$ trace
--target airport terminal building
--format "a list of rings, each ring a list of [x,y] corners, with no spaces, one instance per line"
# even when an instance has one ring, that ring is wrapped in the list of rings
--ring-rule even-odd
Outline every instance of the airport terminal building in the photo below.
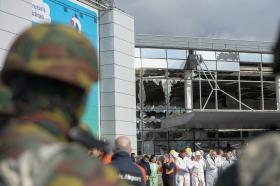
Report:
[[[215,147],[227,148],[231,147],[238,148],[246,141],[252,137],[264,132],[269,128],[275,128],[275,124],[280,122],[280,115],[277,113],[280,109],[279,91],[280,81],[274,78],[272,69],[273,57],[271,53],[274,44],[270,42],[265,42],[186,37],[146,35],[135,34],[133,17],[118,9],[108,0],[0,0],[0,39],[0,61],[3,62],[12,42],[24,29],[40,22],[58,22],[72,26],[89,37],[99,53],[99,69],[100,79],[97,89],[97,101],[94,105],[88,104],[89,114],[84,121],[96,136],[113,141],[117,136],[124,135],[129,136],[132,141],[133,150],[139,154],[162,154],[172,147],[178,150],[183,147],[190,146],[197,149],[207,149]],[[270,127],[264,128],[263,123]]]

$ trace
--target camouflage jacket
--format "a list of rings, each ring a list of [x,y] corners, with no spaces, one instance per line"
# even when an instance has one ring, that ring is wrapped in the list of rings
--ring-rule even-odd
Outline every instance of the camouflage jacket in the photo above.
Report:
[[[118,181],[117,174],[111,167],[107,167],[100,161],[94,158],[88,156],[86,150],[80,145],[73,143],[66,143],[65,139],[50,134],[48,130],[35,122],[26,121],[19,119],[11,119],[6,128],[2,130],[1,134],[0,147],[1,158],[0,165],[0,175],[2,184],[16,186],[20,185],[27,186],[70,186],[123,185],[123,184]],[[44,120],[45,123],[50,122],[50,120]]]

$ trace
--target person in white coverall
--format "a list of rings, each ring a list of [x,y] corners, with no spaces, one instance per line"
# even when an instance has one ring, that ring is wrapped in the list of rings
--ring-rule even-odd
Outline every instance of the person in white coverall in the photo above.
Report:
[[[218,175],[218,168],[217,164],[216,159],[217,154],[215,150],[213,150],[210,155],[206,160],[206,186],[213,186],[215,183],[217,179]]]
[[[226,159],[221,166],[222,170],[223,171],[224,171],[234,163],[233,159],[232,158],[232,153],[230,150],[228,153],[227,151],[226,158]]]
[[[195,152],[195,157],[193,162],[192,163],[192,186],[205,186],[205,179],[204,174],[205,162],[200,152],[198,151]]]
[[[186,154],[184,149],[180,152],[179,156],[175,158],[175,168],[176,166],[175,182],[176,186],[190,186],[190,179],[189,166],[191,166],[186,163],[189,161],[186,161]]]

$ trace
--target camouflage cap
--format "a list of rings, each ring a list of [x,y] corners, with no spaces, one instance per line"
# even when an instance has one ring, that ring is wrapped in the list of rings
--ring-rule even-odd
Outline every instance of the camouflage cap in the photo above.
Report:
[[[97,64],[97,53],[88,40],[81,34],[69,27],[63,25],[45,24],[39,24],[29,29],[19,36],[13,44],[7,56],[2,74],[2,78],[5,84],[12,77],[13,73],[21,72],[33,75],[37,75],[59,80],[79,87],[88,90],[93,82],[98,79]]]
[[[279,74],[280,70],[280,34],[279,34],[277,42],[273,50],[274,56],[274,72],[275,74]]]
[[[2,82],[0,82],[0,113],[3,114],[12,114],[14,109],[13,103],[12,100],[12,95],[11,91],[7,87],[2,84]]]

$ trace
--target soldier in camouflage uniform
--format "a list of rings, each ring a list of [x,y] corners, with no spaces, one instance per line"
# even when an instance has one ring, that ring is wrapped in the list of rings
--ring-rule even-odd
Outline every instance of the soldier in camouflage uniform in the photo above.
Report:
[[[23,186],[68,186],[119,185],[116,172],[112,169],[103,165],[100,161],[87,155],[87,150],[77,143],[69,143],[69,139],[77,134],[71,130],[76,127],[83,112],[85,102],[86,94],[92,84],[97,81],[98,77],[97,68],[97,54],[89,42],[85,37],[73,30],[65,26],[59,25],[38,25],[29,29],[18,37],[12,46],[8,55],[1,75],[4,83],[11,89],[16,112],[14,116],[1,131],[0,150],[0,185]]]
[[[12,96],[10,91],[1,81],[0,83],[0,130],[4,127],[7,122],[12,115],[14,110],[12,102]]]
[[[259,137],[251,141],[247,147],[245,147],[239,160],[224,172],[220,176],[216,185],[219,186],[279,186],[280,184],[280,136],[279,132],[272,132]],[[278,40],[278,41],[274,49],[274,70],[276,77],[280,72],[280,34]],[[264,126],[266,129],[272,126]],[[273,128],[277,128],[276,124]]]

